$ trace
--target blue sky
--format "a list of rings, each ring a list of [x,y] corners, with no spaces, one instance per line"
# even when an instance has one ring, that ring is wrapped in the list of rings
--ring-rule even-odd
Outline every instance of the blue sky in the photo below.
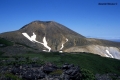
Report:
[[[120,38],[120,0],[0,0],[0,33],[17,30],[19,29],[26,24],[27,24],[35,20],[48,21],[55,21],[66,26],[67,27],[73,30],[82,35],[87,37],[100,38],[108,39],[109,38],[116,39]],[[117,3],[117,5],[98,5],[98,3]]]

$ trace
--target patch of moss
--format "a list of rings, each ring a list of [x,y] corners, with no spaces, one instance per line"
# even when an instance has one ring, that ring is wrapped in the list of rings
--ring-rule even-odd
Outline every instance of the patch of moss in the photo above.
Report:
[[[10,73],[5,73],[5,77],[9,78],[11,80],[23,80],[21,79],[17,76]]]
[[[82,77],[81,75],[82,79],[83,80],[95,80],[95,78],[94,74],[90,71],[86,69],[81,69],[81,71]]]
[[[61,75],[63,72],[64,71],[59,69],[57,70],[56,70],[50,73],[52,75]]]

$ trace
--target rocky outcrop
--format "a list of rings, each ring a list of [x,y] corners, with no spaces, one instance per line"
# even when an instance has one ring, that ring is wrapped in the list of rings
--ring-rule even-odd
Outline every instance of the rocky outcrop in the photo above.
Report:
[[[80,71],[80,67],[79,66],[75,66],[72,64],[64,64],[62,68],[64,71],[62,74],[63,76],[63,80],[72,80],[70,79],[75,80],[81,80],[81,76],[82,76]]]
[[[120,76],[116,75],[118,74],[109,73],[107,74],[101,74],[103,75],[99,74],[96,74],[95,76],[96,80],[120,80]]]
[[[44,65],[32,64],[24,65],[26,64],[22,65],[17,65],[11,66],[13,65],[4,67],[1,66],[0,71],[1,74],[5,74],[8,73],[12,74],[16,76],[18,76],[18,78],[26,80],[62,80],[60,79],[65,80],[81,80],[81,72],[79,67],[77,66],[72,65],[74,64],[65,64],[61,67],[57,67],[57,66],[51,63],[47,63]],[[11,78],[10,77],[0,76],[0,80],[8,80],[9,77],[9,80],[11,80]]]

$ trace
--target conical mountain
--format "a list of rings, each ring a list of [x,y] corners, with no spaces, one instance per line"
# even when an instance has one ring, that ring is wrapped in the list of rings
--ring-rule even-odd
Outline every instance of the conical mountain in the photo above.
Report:
[[[69,48],[74,45],[81,45],[85,43],[82,43],[86,41],[85,37],[77,33],[62,25],[53,21],[34,21],[24,26],[20,29],[16,31],[10,32],[5,33],[1,34],[1,37],[9,38],[7,39],[10,40],[24,44],[28,45],[29,46],[33,47],[32,43],[31,45],[32,42],[23,36],[22,33],[26,33],[30,36],[34,35],[33,34],[33,32],[34,32],[36,36],[36,40],[40,42],[43,42],[43,37],[46,37],[46,41],[48,42],[48,46],[50,46],[51,47],[53,51],[57,51],[55,50],[59,51],[62,45],[63,44],[67,41],[65,40],[68,39],[68,42],[64,45],[68,47],[64,47],[67,48]],[[40,44],[36,44],[37,45],[36,48],[41,49],[41,46],[43,47],[43,45],[38,46]],[[74,43],[76,42],[75,41],[78,42],[83,42],[79,44]],[[35,43],[34,46],[35,47]]]
[[[10,32],[2,33],[0,35],[1,38],[4,38],[11,41],[16,43],[23,44],[32,48],[36,49],[40,51],[49,51],[72,52],[87,52],[101,55],[102,56],[109,57],[113,58],[120,59],[120,43],[105,40],[95,39],[90,39],[85,37],[80,34],[77,33],[66,27],[65,26],[53,21],[34,21],[24,26],[20,29],[19,30]]]

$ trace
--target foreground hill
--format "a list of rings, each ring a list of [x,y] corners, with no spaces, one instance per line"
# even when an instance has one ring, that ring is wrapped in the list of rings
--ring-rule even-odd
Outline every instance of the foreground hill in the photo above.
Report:
[[[120,43],[118,42],[114,42],[105,40],[97,39],[87,38],[81,35],[58,23],[53,21],[34,21],[24,26],[20,29],[16,31],[14,31],[3,33],[0,34],[0,38],[3,38],[12,41],[14,43],[17,43],[17,45],[16,44],[13,44],[15,45],[8,48],[9,49],[16,49],[17,46],[20,48],[29,52],[30,48],[35,50],[39,52],[43,51],[48,52],[52,51],[67,52],[87,52],[97,54],[102,56],[107,57],[118,59],[120,59]],[[3,51],[6,52],[7,52],[7,50],[6,48],[2,48]],[[18,44],[20,44],[23,46],[18,45]],[[19,50],[18,54],[20,52]],[[27,45],[27,49],[26,47]],[[29,50],[28,48],[29,46]],[[12,51],[11,52],[12,54]]]
[[[51,52],[47,53],[43,52],[38,53],[32,52],[28,52],[24,54],[14,54],[7,56],[9,55],[4,55],[4,53],[0,52],[0,71],[3,71],[0,74],[0,78],[5,78],[2,75],[9,77],[15,80],[22,80],[22,79],[18,79],[18,77],[22,78],[19,76],[21,72],[22,73],[21,75],[23,76],[23,80],[29,80],[24,78],[29,78],[30,80],[36,76],[26,76],[29,75],[34,75],[33,73],[36,73],[36,69],[41,73],[40,69],[41,69],[46,68],[43,64],[50,63],[57,65],[59,67],[63,65],[64,63],[67,64],[72,64],[71,67],[73,66],[74,68],[73,63],[76,66],[79,66],[80,70],[80,77],[83,79],[70,79],[73,80],[119,80],[120,78],[120,60],[113,59],[109,58],[102,57],[94,54],[88,53],[71,53],[73,54],[67,53]],[[51,77],[54,77],[56,74],[57,76],[62,75],[62,73],[66,70],[62,70],[61,71],[62,67],[54,71],[50,71],[52,70],[48,66],[46,70],[50,70],[49,74],[46,76],[50,77],[50,75],[55,75]],[[78,67],[77,68],[75,67],[72,71],[73,74],[74,70],[78,69]],[[29,72],[28,74],[21,71],[25,71]],[[41,74],[39,75],[37,73],[37,76],[42,76]],[[55,68],[54,65],[52,66]],[[24,74],[26,74],[26,75],[22,75]],[[39,79],[42,80],[44,79]],[[65,80],[67,79],[62,79]],[[20,67],[20,71],[19,69]],[[68,72],[70,72],[69,70]],[[9,71],[9,75],[8,73]],[[67,80],[69,80],[68,78]],[[43,68],[42,67],[43,65]],[[52,69],[53,70],[53,67]],[[32,71],[32,74],[31,72]],[[16,73],[18,74],[15,74]]]

